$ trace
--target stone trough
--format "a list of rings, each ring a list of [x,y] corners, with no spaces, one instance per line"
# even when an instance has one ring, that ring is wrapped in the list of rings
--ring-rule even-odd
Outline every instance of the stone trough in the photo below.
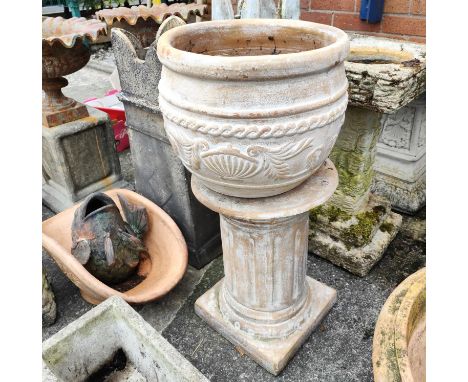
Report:
[[[42,351],[43,365],[43,381],[74,381],[96,380],[119,381],[145,381],[204,382],[208,380],[175,349],[120,297],[116,296],[110,298],[81,317],[44,342]]]

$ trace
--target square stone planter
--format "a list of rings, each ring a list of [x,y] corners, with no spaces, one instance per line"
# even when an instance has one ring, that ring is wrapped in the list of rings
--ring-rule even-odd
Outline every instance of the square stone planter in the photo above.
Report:
[[[43,381],[83,381],[94,378],[108,376],[106,380],[127,381],[142,381],[205,382],[209,381],[120,297],[114,296],[97,306],[44,342],[42,351],[43,365]]]
[[[115,147],[113,131],[108,118],[107,114],[93,108],[87,107],[90,116],[50,128],[42,127],[42,161],[43,173],[42,196],[44,204],[54,211],[59,212],[72,206],[93,192],[116,188],[124,188],[126,183],[122,178],[119,161]]]
[[[173,150],[165,132],[163,119],[158,102],[158,86],[161,70],[161,65],[156,54],[155,43],[145,50],[134,36],[123,30],[113,29],[112,42],[122,90],[120,97],[125,106],[126,118],[132,150],[136,191],[154,202],[170,215],[182,231],[189,250],[189,264],[199,269],[222,253],[218,215],[201,204],[194,196],[190,187],[191,176]]]

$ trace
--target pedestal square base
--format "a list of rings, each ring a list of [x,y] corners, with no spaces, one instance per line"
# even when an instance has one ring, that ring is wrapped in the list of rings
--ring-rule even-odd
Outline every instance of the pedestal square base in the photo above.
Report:
[[[419,209],[425,205],[426,201],[426,177],[424,173],[414,181],[407,181],[403,179],[380,172],[376,170],[372,186],[372,190],[375,194],[383,196],[390,201],[394,210],[409,214],[415,214]]]
[[[229,321],[224,318],[220,310],[219,305],[218,298],[224,278],[220,281],[197,300],[195,304],[195,310],[196,314],[206,321],[209,325],[236,346],[239,347],[264,368],[274,375],[278,375],[292,357],[333,306],[336,300],[336,290],[309,277],[305,278],[311,295],[309,306],[305,308],[308,310],[308,319],[295,331],[290,335],[284,338],[278,339],[263,339],[258,337],[254,337],[237,328]]]
[[[46,113],[43,113],[42,118],[42,123],[44,127],[50,128],[84,118],[89,116],[86,106],[78,102],[76,102],[73,106],[65,110],[58,111]]]

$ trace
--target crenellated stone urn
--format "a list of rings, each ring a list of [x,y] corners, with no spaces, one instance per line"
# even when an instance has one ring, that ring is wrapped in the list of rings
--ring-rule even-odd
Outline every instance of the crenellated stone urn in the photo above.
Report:
[[[161,37],[158,44],[158,56],[163,66],[159,90],[159,104],[165,120],[165,129],[172,144],[187,169],[208,188],[226,195],[249,198],[273,196],[291,190],[306,180],[322,165],[332,149],[343,122],[348,99],[347,92],[348,85],[343,64],[349,49],[348,36],[340,30],[323,25],[289,20],[265,20],[221,21],[191,24],[168,32]]]
[[[96,17],[100,20],[105,22],[109,28],[120,28],[129,31],[137,38],[144,48],[150,46],[153,42],[160,25],[168,18],[173,15],[179,17],[187,22],[195,22],[195,17],[204,15],[206,11],[206,5],[202,4],[193,4],[175,3],[168,6],[167,4],[157,4],[150,7],[142,5],[129,8],[125,7],[120,7],[101,10],[95,13]]]
[[[214,21],[186,25],[168,31],[160,37],[157,47],[158,56],[163,66],[159,86],[159,106],[163,116],[166,133],[180,159],[192,175],[192,191],[200,202],[220,215],[220,220],[225,276],[195,302],[195,312],[222,335],[274,375],[278,374],[331,308],[336,300],[336,291],[306,275],[307,265],[308,210],[325,202],[334,192],[338,183],[337,171],[328,157],[342,125],[347,104],[347,84],[344,62],[349,50],[348,36],[342,31],[330,26],[294,20],[251,19]]]
[[[44,17],[42,21],[42,79],[43,97],[42,112],[43,126],[52,127],[89,116],[87,109],[83,104],[63,95],[61,89],[69,83],[63,76],[71,74],[84,67],[90,59],[89,41],[96,41],[99,35],[106,33],[106,25],[96,20],[90,20],[74,17],[70,19],[64,19],[60,17]]]

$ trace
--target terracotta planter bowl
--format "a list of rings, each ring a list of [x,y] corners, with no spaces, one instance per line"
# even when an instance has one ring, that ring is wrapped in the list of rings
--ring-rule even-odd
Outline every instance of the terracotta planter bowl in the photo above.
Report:
[[[379,316],[376,326],[373,342],[373,362],[374,378],[376,382],[389,382],[393,381],[410,382],[426,382],[426,268],[423,268],[406,279],[394,290],[387,300]]]
[[[42,245],[71,281],[79,288],[83,298],[93,304],[98,304],[110,296],[118,295],[130,303],[137,304],[149,302],[160,298],[169,292],[181,279],[186,271],[188,260],[188,255],[186,243],[179,229],[175,223],[161,208],[137,193],[123,189],[114,189],[106,192],[117,204],[120,210],[120,204],[116,194],[119,193],[124,196],[132,203],[143,205],[147,210],[149,218],[148,222],[149,228],[143,240],[148,249],[150,259],[140,263],[138,274],[145,277],[139,284],[124,292],[120,292],[101,282],[88,272],[75,258],[70,252],[71,244],[71,226],[74,213],[78,205],[70,208],[43,222],[42,227]]]
[[[209,188],[223,194],[239,197],[266,197],[283,193],[297,186],[318,170],[330,153],[343,123],[347,102],[348,84],[343,63],[350,49],[347,34],[334,27],[297,20],[242,19],[204,22],[187,25],[172,29],[161,36],[157,46],[157,54],[163,66],[159,88],[159,101],[168,137],[184,165]]]

